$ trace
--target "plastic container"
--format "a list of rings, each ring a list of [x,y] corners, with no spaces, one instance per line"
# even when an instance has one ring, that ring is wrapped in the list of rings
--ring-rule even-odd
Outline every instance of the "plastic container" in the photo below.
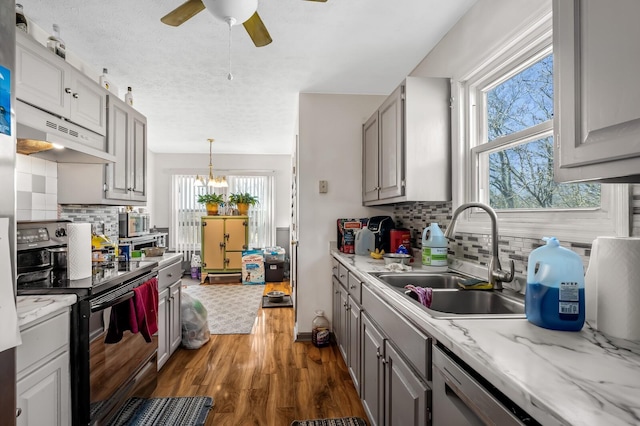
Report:
[[[130,87],[128,87],[124,99],[127,104],[131,106],[133,106],[133,101],[132,88]]]
[[[265,261],[277,261],[284,262],[286,252],[284,248],[277,246],[273,247],[268,247],[264,249]]]
[[[330,341],[330,327],[329,322],[324,315],[324,311],[320,310],[315,311],[316,315],[312,322],[312,343],[317,347],[324,347],[329,345]]]
[[[60,57],[64,59],[66,58],[66,46],[63,40],[61,39],[59,26],[57,24],[53,24],[53,35],[49,36],[47,42],[47,46],[49,50],[50,50]]]
[[[371,252],[375,250],[375,237],[374,233],[365,226],[363,228],[355,233],[355,255],[361,255],[368,256]]]
[[[548,329],[568,331],[578,331],[582,329],[585,319],[585,305],[584,270],[581,258],[571,250],[561,247],[559,242],[555,237],[545,238],[547,244],[532,251],[528,259],[527,282],[525,298],[525,311],[527,319],[535,325]]]
[[[428,227],[423,230],[422,239],[422,264],[429,269],[442,271],[448,269],[448,242],[438,224],[434,222]]]
[[[282,282],[284,279],[284,261],[278,260],[265,260],[265,282]]]

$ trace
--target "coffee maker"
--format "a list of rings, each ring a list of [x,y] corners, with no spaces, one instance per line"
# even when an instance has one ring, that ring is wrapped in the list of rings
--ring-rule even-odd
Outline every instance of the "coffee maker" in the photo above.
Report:
[[[368,229],[374,233],[375,239],[375,248],[382,250],[386,253],[390,253],[390,236],[391,230],[395,228],[394,220],[389,216],[375,216],[370,218],[367,225]]]

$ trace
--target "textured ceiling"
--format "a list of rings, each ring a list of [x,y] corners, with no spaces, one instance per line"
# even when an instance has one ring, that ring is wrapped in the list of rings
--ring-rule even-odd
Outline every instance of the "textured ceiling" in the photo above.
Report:
[[[127,86],[133,87],[135,107],[147,116],[149,149],[159,153],[209,153],[207,138],[215,138],[214,153],[287,154],[291,152],[295,135],[299,92],[364,94],[389,94],[468,9],[476,0],[329,0],[325,3],[297,0],[260,0],[257,10],[274,40],[270,45],[256,49],[241,24],[232,28],[231,70],[234,76],[232,81],[227,80],[229,61],[229,33],[227,25],[205,10],[179,27],[171,27],[161,23],[160,18],[181,4],[182,0],[115,0],[111,1],[67,0],[20,0],[27,17],[44,30],[49,31],[53,23],[58,23],[67,48],[100,74],[103,67],[108,68],[111,79],[119,88],[122,97]]]

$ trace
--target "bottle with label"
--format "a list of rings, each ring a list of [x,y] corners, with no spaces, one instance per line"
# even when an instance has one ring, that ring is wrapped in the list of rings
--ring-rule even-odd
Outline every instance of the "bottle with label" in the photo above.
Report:
[[[422,236],[422,264],[428,269],[436,271],[445,271],[448,267],[448,242],[438,224],[434,222],[430,224],[430,226],[424,229]]]
[[[21,30],[28,34],[28,23],[26,18],[24,14],[23,7],[21,4],[16,4],[15,8],[16,12],[16,27]]]
[[[329,322],[324,315],[324,311],[320,310],[315,311],[316,315],[312,322],[312,343],[317,347],[324,347],[329,345],[330,341],[330,327]]]
[[[103,73],[100,77],[100,85],[107,90],[110,90],[111,86],[110,80],[108,76],[108,70],[107,68],[103,68]]]
[[[546,245],[539,247],[531,252],[528,259],[527,282],[525,298],[525,311],[527,319],[534,324],[541,327],[555,330],[572,331],[578,331],[582,329],[585,319],[584,267],[580,256],[568,249],[561,247],[559,242],[555,237],[545,238]]]
[[[128,105],[133,106],[133,101],[132,88],[130,87],[127,88],[127,92],[125,95],[125,101]]]
[[[64,59],[66,58],[66,46],[63,40],[61,39],[59,26],[57,24],[53,24],[53,35],[49,36],[47,42],[47,47],[53,52],[60,57]]]

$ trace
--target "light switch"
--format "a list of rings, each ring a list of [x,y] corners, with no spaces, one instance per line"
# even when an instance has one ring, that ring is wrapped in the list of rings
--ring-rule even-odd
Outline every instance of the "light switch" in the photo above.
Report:
[[[320,180],[319,183],[319,193],[327,193],[328,191],[328,181],[324,180]]]

